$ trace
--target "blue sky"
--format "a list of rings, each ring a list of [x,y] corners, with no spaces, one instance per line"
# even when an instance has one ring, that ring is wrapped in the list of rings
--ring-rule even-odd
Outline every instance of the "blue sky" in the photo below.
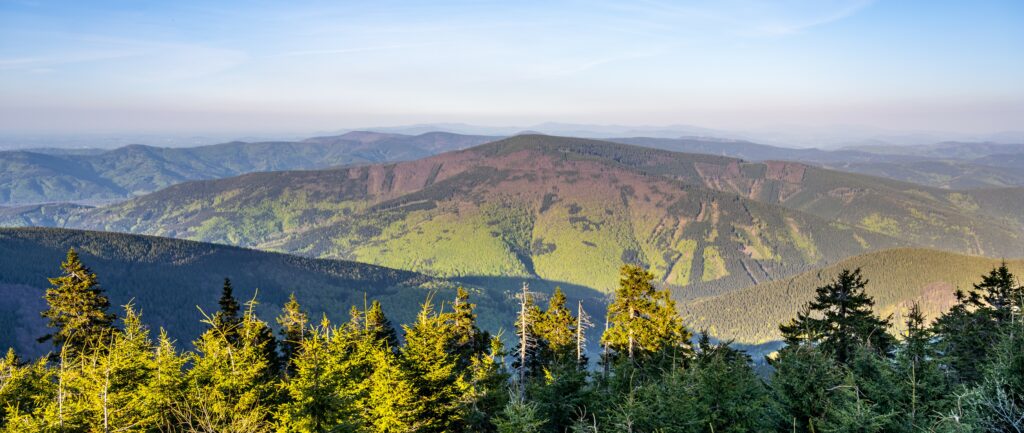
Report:
[[[362,126],[435,122],[460,122],[496,125],[525,125],[547,121],[630,124],[689,124],[720,128],[856,125],[895,129],[991,132],[1024,128],[1024,1],[805,0],[645,1],[333,1],[329,2],[195,1],[0,1],[0,132],[310,131]]]

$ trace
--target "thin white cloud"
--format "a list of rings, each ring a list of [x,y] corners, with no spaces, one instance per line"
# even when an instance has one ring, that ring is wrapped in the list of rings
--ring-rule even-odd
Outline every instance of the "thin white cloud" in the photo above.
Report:
[[[647,0],[626,4],[617,2],[605,3],[603,7],[620,13],[619,19],[637,19],[646,21],[651,28],[664,29],[675,29],[694,27],[710,30],[720,30],[748,36],[770,36],[792,34],[814,27],[825,25],[850,17],[872,4],[876,0],[785,0],[768,2],[753,0],[732,0],[701,2],[683,4],[658,0]]]
[[[133,56],[137,54],[132,52],[90,52],[85,53],[62,53],[43,56],[0,59],[0,70],[24,70],[29,71],[39,69],[52,69],[60,65],[117,59]]]
[[[435,45],[432,43],[417,43],[415,44],[400,44],[344,48],[315,50],[306,50],[292,51],[281,53],[279,56],[283,57],[308,56],[342,54],[377,51],[397,50]]]

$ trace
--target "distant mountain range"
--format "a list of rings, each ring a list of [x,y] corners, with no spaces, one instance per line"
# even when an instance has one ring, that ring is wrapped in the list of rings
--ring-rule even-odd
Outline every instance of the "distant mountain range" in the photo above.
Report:
[[[95,204],[121,200],[191,180],[217,179],[255,172],[317,169],[340,166],[414,160],[499,139],[489,135],[463,135],[445,132],[425,132],[418,135],[357,131],[337,136],[318,137],[292,142],[236,142],[189,148],[167,148],[133,145],[112,150],[47,148],[0,152],[0,205],[12,206],[39,203],[72,202]],[[944,143],[926,146],[868,146],[840,150],[800,149],[772,146],[747,141],[706,138],[611,138],[609,141],[682,152],[727,156],[752,161],[780,160],[802,162],[830,168],[949,189],[968,189],[1024,186],[1024,175],[1017,169],[1024,160],[1024,146],[987,143]],[[630,132],[658,135],[654,129],[624,130],[609,127],[608,132]]]
[[[312,138],[296,142],[236,142],[189,148],[167,148],[138,145],[131,145],[107,151],[44,149],[38,151],[26,150],[0,152],[0,204],[18,204],[65,201],[88,201],[122,199],[190,180],[223,178],[253,172],[315,169],[337,166],[417,159],[442,152],[464,148],[493,140],[497,137],[472,136],[435,132],[412,136],[389,134],[354,132],[339,136]]]
[[[747,162],[729,157],[673,152],[602,141],[537,135],[524,135],[413,161],[314,171],[256,173],[225,179],[183,183],[115,205],[95,208],[48,206],[0,210],[0,223],[8,225],[50,225],[149,234],[231,244],[319,257],[345,259],[484,283],[493,278],[535,278],[581,290],[606,291],[616,283],[616,270],[623,261],[646,264],[662,282],[692,296],[722,293],[790,275],[865,252],[900,246],[939,248],[963,253],[1010,257],[1024,256],[1022,189],[950,191],[788,162]]]

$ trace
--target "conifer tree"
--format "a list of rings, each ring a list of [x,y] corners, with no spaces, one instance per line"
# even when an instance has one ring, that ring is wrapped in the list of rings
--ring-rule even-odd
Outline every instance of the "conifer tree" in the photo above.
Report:
[[[433,310],[432,302],[428,299],[423,305],[414,324],[404,325],[406,343],[401,353],[402,368],[412,376],[418,400],[422,405],[423,411],[416,416],[420,421],[420,431],[427,433],[461,432],[465,425],[460,401],[467,386],[463,372],[457,368],[457,355],[452,351],[454,334],[451,322],[443,315],[436,314]]]
[[[234,343],[237,339],[240,325],[242,321],[240,314],[241,306],[233,294],[233,288],[229,278],[225,278],[222,288],[221,296],[218,302],[219,310],[215,315],[213,319],[214,325],[224,336],[229,342]]]
[[[813,345],[801,344],[786,347],[778,352],[778,356],[770,361],[775,370],[772,377],[771,386],[783,410],[783,418],[782,423],[787,431],[809,432],[820,431],[830,408],[844,404],[847,399],[851,398],[852,384],[848,383],[846,374],[833,358]]]
[[[817,288],[815,299],[809,303],[806,310],[789,323],[780,326],[780,331],[789,345],[803,340],[820,346],[823,351],[832,356],[842,364],[847,363],[853,356],[859,345],[867,345],[879,353],[888,355],[894,343],[894,338],[887,332],[889,322],[874,315],[872,308],[875,302],[863,291],[868,281],[862,278],[859,268],[853,271],[844,270],[829,284]],[[812,315],[819,314],[820,318]]]
[[[45,299],[49,308],[41,314],[49,321],[48,325],[56,331],[41,338],[40,341],[51,340],[58,348],[67,345],[70,352],[74,354],[84,350],[86,346],[106,337],[110,333],[115,316],[107,312],[110,305],[109,300],[103,293],[99,286],[97,276],[81,262],[76,251],[72,248],[68,251],[66,259],[61,265],[62,275],[48,280],[52,287],[46,290]]]
[[[281,313],[276,320],[281,328],[279,332],[282,338],[281,343],[281,347],[283,354],[283,363],[285,367],[285,371],[290,373],[293,368],[293,361],[304,339],[308,324],[308,316],[301,308],[295,297],[294,292],[289,296],[289,300],[284,306]]]
[[[917,431],[930,424],[929,419],[937,413],[945,412],[944,398],[951,394],[946,377],[937,361],[938,356],[932,343],[933,332],[925,323],[925,319],[918,304],[914,303],[909,310],[905,323],[906,329],[896,357],[896,374],[900,379],[896,391],[899,404],[898,412],[904,427],[908,431]]]
[[[9,349],[5,357],[0,360],[0,427],[7,426],[6,431],[18,432],[23,431],[42,431],[45,425],[56,425],[44,421],[49,402],[53,402],[56,391],[54,384],[54,371],[47,366],[47,361],[44,357],[32,363],[25,363],[16,355],[13,349]]]
[[[683,378],[686,384],[690,408],[673,409],[689,417],[701,431],[708,430],[718,432],[760,432],[773,430],[780,424],[779,409],[768,389],[751,367],[751,359],[744,353],[729,347],[730,342],[711,344],[704,331],[700,352],[690,367],[683,371]]]
[[[177,422],[172,412],[176,406],[176,402],[180,399],[184,391],[184,381],[183,370],[187,359],[178,353],[166,331],[161,329],[154,352],[152,377],[144,392],[144,399],[156,415],[156,429],[162,432],[173,432]]]
[[[984,308],[984,303],[977,292],[966,293],[958,290],[955,294],[957,300],[956,304],[938,318],[933,325],[933,332],[937,341],[936,348],[942,363],[949,372],[953,383],[964,384],[975,384],[982,379],[982,368],[989,355],[990,349],[996,341],[998,327]]]
[[[990,309],[993,319],[999,323],[1005,323],[1010,321],[1015,312],[1019,315],[1024,304],[1024,287],[1017,284],[1016,277],[1009,271],[1004,261],[1000,266],[992,270],[988,275],[984,275],[981,282],[974,285],[975,292],[979,293],[986,306]]]
[[[367,412],[365,416],[369,423],[369,431],[376,433],[412,433],[418,431],[421,425],[420,415],[426,412],[422,402],[418,397],[414,384],[407,371],[402,369],[395,354],[384,347],[378,347],[373,352],[373,372],[369,379],[370,387],[366,406]]]
[[[567,362],[576,358],[576,318],[566,306],[566,296],[557,286],[549,300],[548,308],[541,316],[535,325],[536,339],[543,341],[542,347],[544,351],[541,362],[544,366],[556,362]]]
[[[141,322],[141,318],[131,305],[126,305],[122,330],[112,333],[103,341],[93,347],[84,354],[85,360],[81,365],[81,373],[78,377],[82,382],[78,387],[82,400],[81,409],[85,414],[90,431],[145,431],[158,426],[159,414],[145,396],[146,386],[152,381],[154,370],[153,349],[148,330]]]
[[[355,431],[362,425],[358,410],[360,393],[353,390],[353,382],[360,380],[365,373],[352,362],[354,352],[350,336],[342,329],[333,329],[325,317],[319,326],[311,328],[293,360],[294,370],[284,385],[288,400],[278,408],[279,430],[287,432],[321,433],[339,430]]]
[[[267,354],[269,342],[265,338],[270,331],[268,326],[253,314],[253,303],[240,320],[234,343],[220,330],[225,321],[209,320],[211,328],[195,341],[196,353],[192,355],[190,361],[191,367],[186,375],[183,395],[172,410],[178,424],[187,431],[268,432],[271,428],[271,404],[276,398],[276,375]]]
[[[971,412],[978,425],[986,432],[1017,432],[1024,431],[1024,349],[1024,322],[1018,317],[1015,321],[1003,323],[1000,332],[1000,336],[993,348],[991,358],[984,368],[984,377],[982,382],[968,398]]]
[[[691,335],[684,327],[668,291],[656,289],[651,282],[655,276],[636,265],[624,265],[620,271],[620,282],[615,294],[615,299],[608,308],[608,320],[609,326],[602,336],[602,343],[606,344],[611,351],[614,358],[625,358],[632,361],[649,357],[655,354],[661,354],[673,359],[685,356],[689,353],[688,343]]]
[[[534,301],[534,295],[524,282],[521,292],[518,294],[519,308],[515,323],[516,342],[515,355],[512,365],[516,372],[517,390],[522,393],[526,391],[526,381],[541,374],[545,364],[544,357],[547,342],[539,337],[538,329],[543,319],[543,313]]]
[[[545,422],[538,412],[538,407],[535,403],[525,400],[517,395],[513,395],[500,414],[496,416],[494,422],[497,427],[497,433],[537,433],[541,432]]]
[[[365,327],[372,341],[381,346],[386,347],[393,351],[397,351],[399,344],[396,331],[388,318],[387,318],[379,301],[374,300],[365,314]]]

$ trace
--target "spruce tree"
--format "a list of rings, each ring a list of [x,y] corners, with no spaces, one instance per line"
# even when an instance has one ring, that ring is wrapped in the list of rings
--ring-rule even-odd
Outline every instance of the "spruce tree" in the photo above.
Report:
[[[523,399],[517,396],[513,396],[503,409],[501,413],[496,416],[494,420],[498,433],[538,433],[544,431],[542,428],[546,421],[540,416],[537,404]]]
[[[281,347],[283,354],[283,362],[285,366],[285,371],[290,373],[293,368],[293,361],[305,337],[308,324],[308,316],[301,308],[295,297],[294,292],[289,296],[289,300],[284,306],[281,313],[276,320],[281,328],[279,332],[282,338],[281,343]]]
[[[234,343],[237,339],[240,325],[242,321],[240,314],[241,306],[233,294],[233,288],[229,278],[225,278],[222,288],[221,296],[218,302],[219,306],[219,310],[214,317],[214,326],[229,342]]]
[[[41,314],[49,321],[47,325],[56,331],[43,337],[39,341],[52,340],[55,346],[62,347],[66,345],[71,354],[80,352],[88,346],[107,336],[111,331],[115,316],[106,312],[111,304],[99,286],[97,276],[81,262],[76,251],[72,248],[68,251],[66,259],[61,265],[62,275],[48,280],[52,287],[46,290],[45,299],[49,307]]]
[[[54,371],[47,366],[47,360],[43,358],[31,363],[25,363],[16,355],[13,349],[9,349],[5,357],[0,360],[0,427],[7,426],[7,431],[17,432],[24,431],[41,431],[46,417],[45,412],[56,393],[56,388]]]
[[[156,430],[163,432],[175,431],[176,419],[172,412],[176,406],[176,402],[180,399],[184,391],[184,370],[187,359],[178,353],[166,331],[161,328],[157,343],[154,349],[152,377],[143,394],[143,398],[157,415],[156,424]]]
[[[365,314],[365,328],[369,335],[370,339],[380,346],[389,348],[389,350],[398,351],[399,345],[397,334],[390,320],[387,318],[379,301],[374,300]]]
[[[369,425],[367,431],[382,433],[417,432],[421,425],[420,415],[425,412],[424,403],[418,396],[412,378],[400,365],[396,355],[384,347],[377,347],[372,354],[373,372],[370,377],[365,416]]]
[[[804,341],[819,345],[824,352],[832,356],[843,365],[849,361],[859,346],[866,345],[881,354],[889,354],[895,339],[888,333],[889,321],[875,316],[872,310],[875,301],[863,291],[868,281],[862,278],[860,268],[853,271],[844,270],[829,284],[817,288],[815,298],[807,306],[806,310],[789,323],[780,326],[780,331],[788,344]]]
[[[977,292],[966,293],[958,290],[955,294],[957,301],[952,308],[940,316],[933,325],[934,334],[937,341],[936,348],[942,363],[949,372],[952,383],[963,384],[974,384],[982,379],[982,369],[997,338],[998,328],[988,312],[984,307],[984,303]]]
[[[899,379],[896,391],[899,404],[897,411],[900,415],[900,420],[907,431],[917,431],[930,424],[930,419],[934,414],[946,411],[945,398],[951,394],[946,376],[938,362],[938,356],[933,343],[933,332],[928,326],[918,304],[914,302],[906,318],[903,339],[897,351],[895,370]]]
[[[271,428],[272,403],[277,399],[277,389],[276,374],[267,355],[269,327],[255,316],[251,306],[245,313],[236,329],[235,341],[231,341],[217,326],[213,326],[194,342],[197,351],[190,358],[191,367],[186,374],[182,399],[176,401],[172,413],[178,423],[200,431],[224,431],[269,432]]]
[[[362,425],[359,412],[358,391],[352,392],[352,387],[365,376],[365,370],[355,367],[351,355],[362,356],[353,350],[352,341],[344,330],[332,328],[325,317],[319,326],[310,329],[293,361],[294,370],[285,383],[286,402],[278,407],[277,418],[282,429],[289,432],[322,433],[334,431],[355,431]]]
[[[999,323],[1005,323],[1010,321],[1014,314],[1020,315],[1024,306],[1024,287],[1017,284],[1016,277],[1009,271],[1004,261],[1000,266],[992,270],[988,275],[984,275],[981,282],[974,285],[975,291],[980,294],[981,298],[990,310],[995,321]]]
[[[832,357],[813,345],[801,344],[786,347],[778,352],[778,356],[770,361],[775,370],[771,382],[771,386],[783,412],[782,423],[785,431],[808,432],[822,431],[820,427],[825,421],[830,409],[842,405],[852,397],[852,384],[848,382],[846,374],[841,366]]]
[[[456,291],[456,296],[453,306],[453,310],[448,317],[449,317],[454,335],[453,342],[453,349],[458,359],[459,368],[464,368],[468,366],[473,358],[486,353],[490,343],[490,334],[478,328],[476,321],[477,317],[475,310],[476,305],[469,301],[469,292],[460,286]]]
[[[460,371],[457,364],[458,358],[452,350],[454,343],[454,334],[451,323],[444,315],[436,314],[433,309],[431,300],[428,299],[423,305],[414,323],[404,326],[406,343],[401,353],[401,367],[411,375],[418,399],[422,404],[423,411],[417,415],[420,422],[420,431],[427,433],[462,432],[465,424],[460,400],[467,385],[465,380],[464,371]]]
[[[566,306],[566,297],[559,287],[556,287],[549,301],[548,308],[540,317],[535,327],[536,337],[543,342],[542,346],[544,350],[542,357],[542,363],[548,365],[554,362],[560,362],[575,361],[576,355],[576,318]]]
[[[80,408],[85,413],[86,421],[90,431],[146,431],[156,428],[159,424],[160,414],[156,412],[157,407],[145,397],[146,387],[153,378],[154,370],[153,348],[148,329],[142,324],[140,315],[129,304],[125,309],[122,330],[115,332],[84,354],[85,360],[81,365],[81,374],[77,377],[83,382],[78,387],[82,401]]]
[[[704,332],[700,349],[694,361],[682,374],[691,407],[674,409],[691,418],[700,431],[708,430],[718,432],[756,432],[771,431],[781,423],[779,408],[765,385],[751,367],[751,360],[745,353],[729,347],[729,343],[711,344]]]
[[[620,271],[620,282],[615,294],[615,299],[608,308],[608,328],[602,336],[602,341],[612,352],[612,358],[634,360],[648,358],[656,354],[660,354],[673,359],[685,357],[689,352],[689,340],[691,335],[684,327],[668,291],[656,289],[651,282],[654,278],[652,274],[636,265],[624,265]]]

